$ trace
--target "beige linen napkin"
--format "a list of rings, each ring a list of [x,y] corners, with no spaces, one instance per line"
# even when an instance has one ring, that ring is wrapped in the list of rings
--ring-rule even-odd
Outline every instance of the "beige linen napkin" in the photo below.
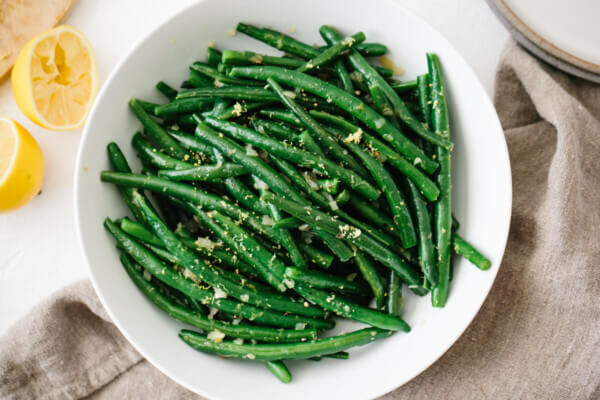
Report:
[[[442,358],[417,378],[382,398],[387,400],[416,399],[600,399],[600,86],[567,76],[540,62],[511,42],[505,50],[497,75],[495,103],[505,130],[510,152],[514,185],[512,226],[506,253],[495,284],[481,311],[466,332]],[[72,398],[113,399],[117,398],[172,399],[198,398],[157,371],[132,348],[107,317],[88,282],[80,282],[63,290],[35,309],[0,339],[0,398],[17,399],[44,398]]]

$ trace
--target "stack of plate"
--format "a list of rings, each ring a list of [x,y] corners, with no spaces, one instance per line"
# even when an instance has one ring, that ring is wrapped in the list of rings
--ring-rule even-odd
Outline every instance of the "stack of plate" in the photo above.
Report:
[[[600,12],[600,2],[596,0],[575,0],[571,1],[557,0],[487,0],[491,8],[518,41],[530,51],[550,64],[569,73],[600,84],[600,24],[596,23]]]

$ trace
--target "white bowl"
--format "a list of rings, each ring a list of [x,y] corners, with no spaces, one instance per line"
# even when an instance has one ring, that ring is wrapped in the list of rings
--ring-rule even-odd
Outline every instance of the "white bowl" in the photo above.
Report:
[[[76,170],[75,209],[79,240],[97,293],[112,319],[135,348],[160,370],[177,382],[197,393],[214,399],[282,399],[329,398],[360,399],[377,397],[409,381],[438,359],[466,329],[487,296],[498,270],[507,238],[511,209],[511,181],[509,160],[503,133],[493,106],[471,69],[451,45],[423,21],[389,1],[368,2],[357,0],[307,0],[299,1],[265,0],[254,2],[230,0],[207,0],[193,5],[162,24],[136,46],[111,74],[98,96],[82,138]],[[186,78],[188,65],[204,56],[206,47],[213,41],[221,48],[248,49],[273,53],[272,49],[240,34],[231,37],[227,34],[239,21],[269,26],[285,31],[294,27],[297,31],[294,36],[309,43],[322,43],[317,30],[321,24],[333,24],[348,33],[364,30],[369,41],[384,42],[389,48],[391,57],[406,70],[404,78],[409,79],[426,70],[425,51],[439,54],[447,84],[455,150],[453,154],[453,209],[462,224],[460,232],[493,261],[491,271],[480,271],[463,259],[457,258],[448,304],[442,309],[431,308],[429,297],[417,298],[406,291],[404,318],[412,327],[410,334],[398,333],[390,338],[352,350],[349,361],[325,360],[317,363],[301,361],[288,363],[294,378],[290,385],[282,385],[259,362],[228,360],[194,351],[176,336],[182,326],[150,303],[137,289],[120,266],[114,242],[101,225],[105,216],[116,218],[128,213],[114,186],[100,182],[99,172],[110,168],[105,149],[112,140],[119,144],[134,167],[139,167],[130,145],[131,135],[141,127],[126,106],[130,96],[159,101],[154,85],[159,79],[175,85]],[[349,325],[341,324],[340,329],[349,329]]]

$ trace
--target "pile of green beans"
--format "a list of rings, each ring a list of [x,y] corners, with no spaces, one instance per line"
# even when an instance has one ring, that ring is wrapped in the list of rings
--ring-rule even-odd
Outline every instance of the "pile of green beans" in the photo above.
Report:
[[[440,64],[436,54],[426,54],[428,70],[413,81],[399,81],[373,58],[388,53],[385,44],[367,42],[363,31],[344,36],[328,25],[319,30],[326,44],[318,48],[276,31],[240,23],[236,30],[283,52],[279,56],[208,47],[205,62],[198,61],[189,66],[189,76],[179,90],[160,80],[155,87],[167,101],[161,104],[132,98],[128,105],[143,127],[130,140],[143,166],[141,173],[133,173],[116,142],[106,147],[113,170],[101,172],[101,180],[115,185],[132,214],[105,219],[104,226],[116,242],[125,274],[152,303],[174,318],[197,330],[181,329],[180,338],[192,348],[224,357],[261,361],[281,382],[288,383],[293,377],[283,361],[294,359],[348,359],[347,349],[390,336],[396,331],[409,332],[411,327],[401,318],[403,285],[419,296],[430,293],[433,307],[443,307],[447,302],[452,274],[452,250],[483,270],[491,268],[491,262],[455,231],[459,230],[451,208],[451,139],[447,97]],[[322,337],[321,333],[334,328],[336,316],[371,326],[342,335]]]

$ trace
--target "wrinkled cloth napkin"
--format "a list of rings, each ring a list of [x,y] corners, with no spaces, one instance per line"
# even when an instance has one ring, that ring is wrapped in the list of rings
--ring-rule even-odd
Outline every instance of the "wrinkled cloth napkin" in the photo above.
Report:
[[[475,320],[454,346],[431,367],[409,383],[384,396],[386,400],[415,399],[600,399],[600,86],[568,76],[537,60],[511,41],[505,49],[497,72],[495,102],[508,141],[514,187],[511,229],[505,256],[493,289]],[[100,304],[89,282],[83,281],[64,289],[36,308],[0,339],[0,399],[67,398],[113,399],[117,398],[172,399],[196,399],[200,398],[179,386],[154,368],[138,354],[113,325]]]

